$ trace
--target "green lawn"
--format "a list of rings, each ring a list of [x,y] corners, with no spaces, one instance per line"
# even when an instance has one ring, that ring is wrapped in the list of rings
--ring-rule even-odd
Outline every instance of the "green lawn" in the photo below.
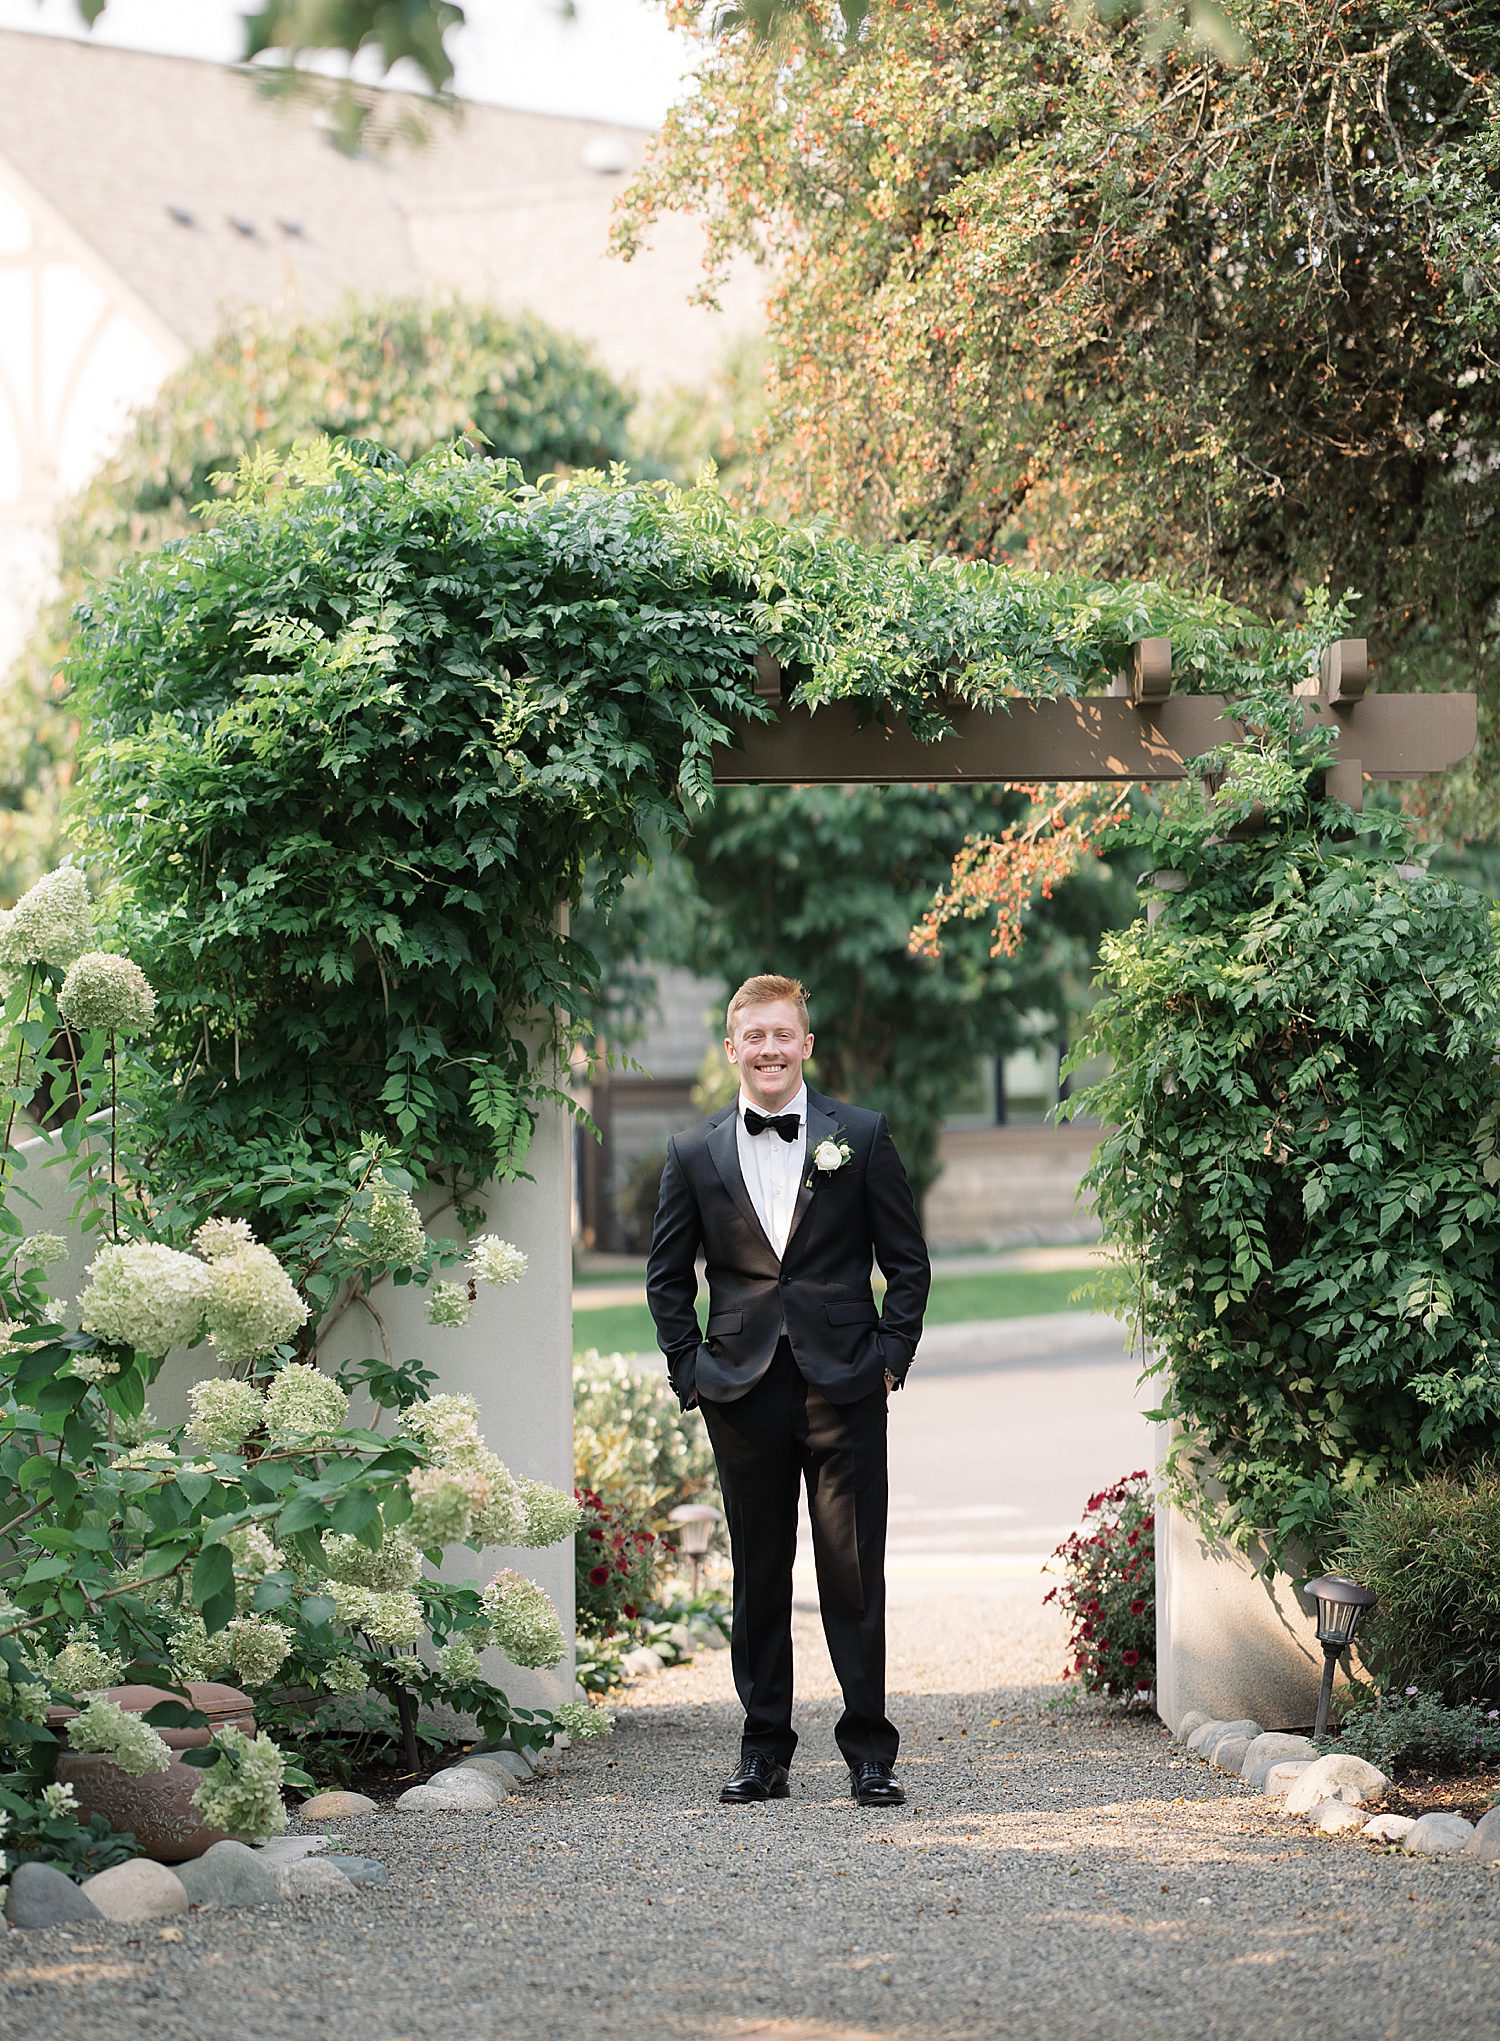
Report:
[[[1055,1312],[1073,1308],[1088,1308],[1086,1299],[1074,1305],[1071,1294],[1090,1279],[1089,1272],[1077,1269],[1052,1271],[1005,1270],[970,1275],[954,1274],[935,1277],[926,1320],[934,1325],[1002,1319]],[[648,1352],[656,1348],[653,1325],[644,1303],[576,1310],[574,1316],[574,1351],[598,1347],[601,1351]]]

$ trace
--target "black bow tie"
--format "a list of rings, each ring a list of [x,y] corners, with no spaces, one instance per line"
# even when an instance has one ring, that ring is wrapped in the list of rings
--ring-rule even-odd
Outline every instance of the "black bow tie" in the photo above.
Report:
[[[800,1116],[795,1112],[769,1116],[764,1115],[747,1106],[744,1110],[744,1123],[749,1134],[756,1137],[769,1129],[774,1131],[784,1142],[791,1143],[797,1139],[800,1131]]]

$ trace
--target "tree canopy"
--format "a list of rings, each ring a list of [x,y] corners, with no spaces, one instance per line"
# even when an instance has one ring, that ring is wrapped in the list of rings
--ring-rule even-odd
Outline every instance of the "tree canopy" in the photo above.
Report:
[[[1005,552],[1112,575],[1171,574],[1283,615],[1314,585],[1358,589],[1371,634],[1422,683],[1479,677],[1495,694],[1500,552],[1495,466],[1500,446],[1500,19],[1480,0],[1434,8],[1425,0],[1226,0],[1232,52],[1136,9],[1074,10],[1008,0],[887,0],[852,37],[831,0],[810,0],[769,43],[746,26],[703,44],[697,92],[671,113],[620,225],[624,246],[668,207],[705,215],[716,260],[742,245],[770,251],[771,436],[795,501],[827,510],[858,531],[992,557]],[[694,10],[665,0],[684,26]]]

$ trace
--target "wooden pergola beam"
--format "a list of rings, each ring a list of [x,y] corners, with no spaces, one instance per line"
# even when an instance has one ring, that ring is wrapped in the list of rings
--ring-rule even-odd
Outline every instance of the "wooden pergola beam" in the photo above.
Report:
[[[953,736],[929,743],[914,737],[904,717],[861,725],[854,705],[838,702],[813,711],[783,703],[774,723],[739,723],[732,743],[715,747],[711,766],[717,784],[839,784],[1178,781],[1188,777],[1185,761],[1245,736],[1222,695],[1182,694],[1135,702],[1125,696],[1014,702],[1000,710],[952,707]],[[1356,773],[1375,780],[1404,780],[1446,770],[1469,755],[1477,740],[1477,699],[1471,694],[1365,695],[1328,701],[1308,696],[1305,714],[1340,731],[1340,770],[1349,782]]]

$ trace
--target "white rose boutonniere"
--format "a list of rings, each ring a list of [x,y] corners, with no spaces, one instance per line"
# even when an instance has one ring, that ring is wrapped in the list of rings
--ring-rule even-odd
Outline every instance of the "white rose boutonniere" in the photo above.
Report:
[[[827,1137],[818,1144],[813,1154],[813,1165],[816,1172],[827,1175],[836,1172],[852,1160],[852,1149],[842,1137]]]

